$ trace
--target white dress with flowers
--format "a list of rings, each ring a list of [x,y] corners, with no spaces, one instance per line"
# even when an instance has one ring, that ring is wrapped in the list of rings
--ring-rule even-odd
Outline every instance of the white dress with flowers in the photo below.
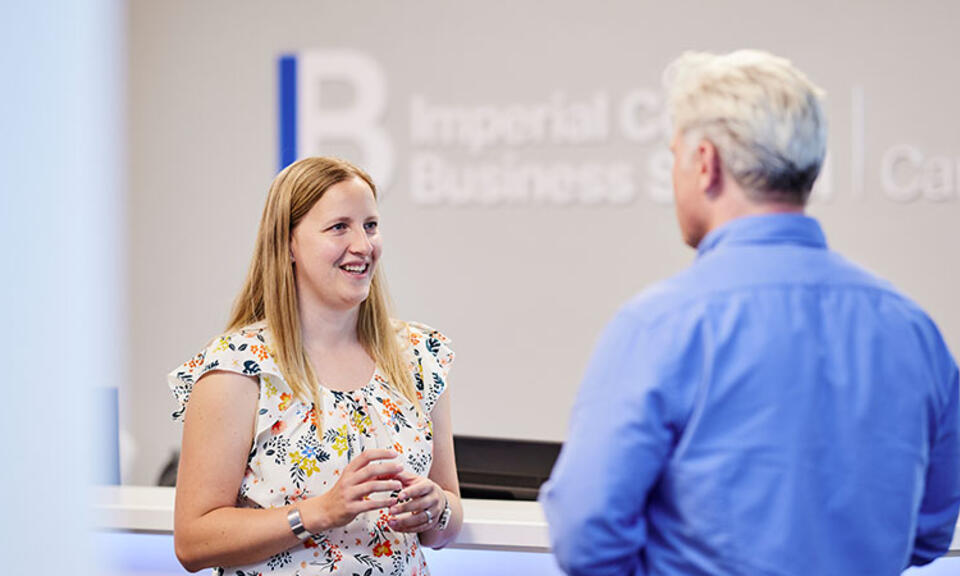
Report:
[[[427,326],[411,323],[404,343],[424,415],[418,418],[414,405],[390,387],[378,369],[364,387],[347,393],[323,389],[323,413],[318,426],[314,404],[296,400],[273,360],[269,331],[262,322],[216,339],[203,351],[170,374],[167,379],[180,405],[173,418],[181,420],[194,383],[208,371],[221,370],[258,377],[260,386],[255,434],[237,500],[238,507],[257,508],[281,507],[330,490],[349,461],[368,448],[392,448],[398,452],[406,470],[427,477],[432,463],[432,427],[429,414],[445,388],[447,372],[454,356],[445,336]],[[302,544],[253,565],[215,568],[214,574],[234,576],[339,574],[351,576],[421,576],[429,574],[416,535],[394,532],[387,526],[385,510],[363,513],[346,526],[315,535]]]

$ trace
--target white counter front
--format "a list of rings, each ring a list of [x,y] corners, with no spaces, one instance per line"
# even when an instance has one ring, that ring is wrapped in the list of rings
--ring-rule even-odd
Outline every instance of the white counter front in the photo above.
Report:
[[[492,574],[523,574],[531,576],[563,576],[549,552],[546,523],[539,505],[535,502],[518,502],[487,500],[463,500],[465,518],[463,527],[455,543],[440,551],[422,549],[434,576],[488,576]],[[97,531],[94,536],[103,576],[183,576],[187,574],[179,564],[174,554],[172,541],[174,489],[153,487],[96,487],[94,500]]]

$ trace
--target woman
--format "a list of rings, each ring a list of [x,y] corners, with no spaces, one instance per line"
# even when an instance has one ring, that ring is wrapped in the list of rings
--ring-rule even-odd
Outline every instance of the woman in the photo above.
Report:
[[[227,332],[170,375],[170,384],[182,407],[173,416],[185,419],[176,501],[174,541],[178,559],[190,571],[217,565],[216,574],[365,574],[428,575],[419,545],[440,548],[456,537],[462,517],[452,443],[449,395],[445,393],[447,369],[454,356],[442,334],[420,324],[392,323],[388,314],[386,293],[378,266],[381,250],[375,185],[367,174],[345,161],[327,158],[307,158],[289,166],[274,179],[264,210],[249,274],[233,309]]]

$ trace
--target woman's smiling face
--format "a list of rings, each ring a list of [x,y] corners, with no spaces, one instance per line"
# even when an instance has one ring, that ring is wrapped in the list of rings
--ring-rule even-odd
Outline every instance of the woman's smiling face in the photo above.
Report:
[[[379,230],[379,216],[373,191],[362,179],[355,177],[329,187],[292,232],[291,245],[298,295],[302,305],[334,311],[345,311],[358,307],[368,296],[372,277],[382,249],[382,242]]]

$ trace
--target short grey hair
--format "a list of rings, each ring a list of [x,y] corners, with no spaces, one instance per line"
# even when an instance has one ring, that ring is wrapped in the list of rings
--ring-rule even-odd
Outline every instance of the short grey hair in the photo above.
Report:
[[[664,73],[668,109],[673,127],[687,143],[706,139],[715,145],[725,168],[754,201],[785,201],[804,204],[822,167],[826,151],[826,118],[821,106],[824,93],[787,60],[762,51],[743,50],[722,55],[688,51],[671,63]]]

